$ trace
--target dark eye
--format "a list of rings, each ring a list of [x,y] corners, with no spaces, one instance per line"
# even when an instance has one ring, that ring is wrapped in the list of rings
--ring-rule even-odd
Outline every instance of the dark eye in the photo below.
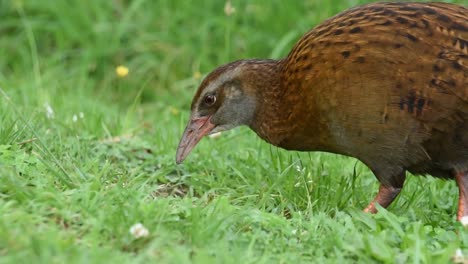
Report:
[[[214,95],[206,95],[204,98],[204,103],[209,106],[213,105],[216,101],[216,96]]]

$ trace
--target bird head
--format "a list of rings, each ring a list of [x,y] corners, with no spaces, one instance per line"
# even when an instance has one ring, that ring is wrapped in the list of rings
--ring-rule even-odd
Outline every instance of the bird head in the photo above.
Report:
[[[182,162],[201,139],[206,135],[227,130],[243,125],[249,125],[252,121],[254,117],[256,108],[256,89],[254,79],[255,68],[252,62],[242,60],[227,64],[218,68],[212,72],[203,80],[196,93],[192,101],[190,119],[183,134],[177,150],[176,161],[178,164]]]

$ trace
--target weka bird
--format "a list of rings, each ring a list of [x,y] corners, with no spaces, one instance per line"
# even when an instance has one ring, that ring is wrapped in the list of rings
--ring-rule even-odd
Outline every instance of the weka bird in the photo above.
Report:
[[[468,215],[468,8],[459,5],[439,3],[374,3],[350,9],[331,18],[305,34],[298,42],[286,58],[278,60],[239,60],[217,68],[204,79],[194,97],[191,107],[191,117],[177,150],[177,163],[181,163],[204,135],[246,124],[267,142],[285,149],[303,151],[324,151],[352,156],[360,160],[370,168],[381,184],[377,195],[364,211],[376,213],[375,202],[386,208],[399,193],[404,184],[406,171],[416,174],[428,174],[443,178],[455,178],[459,188],[459,200],[458,219]]]

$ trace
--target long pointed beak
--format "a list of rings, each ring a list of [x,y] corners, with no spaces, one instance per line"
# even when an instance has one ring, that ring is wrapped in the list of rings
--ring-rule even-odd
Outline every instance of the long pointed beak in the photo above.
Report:
[[[201,139],[204,136],[210,133],[217,125],[212,124],[210,120],[211,116],[206,117],[191,118],[184,132],[179,144],[176,155],[176,163],[179,164],[183,162],[183,161],[197,144]]]

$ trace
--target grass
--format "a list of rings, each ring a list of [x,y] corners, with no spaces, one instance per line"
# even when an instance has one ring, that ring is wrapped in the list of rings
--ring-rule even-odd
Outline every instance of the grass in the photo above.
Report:
[[[232,16],[224,15],[224,1],[201,0],[189,2],[180,0],[132,1],[0,0],[0,162],[0,263],[272,263],[341,263],[345,262],[386,263],[448,263],[458,247],[468,254],[468,234],[455,219],[458,192],[454,182],[422,177],[409,177],[403,193],[391,207],[374,216],[360,212],[376,193],[378,185],[373,175],[364,165],[352,158],[323,153],[298,153],[281,150],[264,143],[245,127],[225,133],[219,138],[205,138],[182,166],[175,166],[175,148],[187,120],[190,100],[202,76],[218,65],[240,58],[278,58],[284,56],[303,32],[337,12],[367,1],[259,1],[232,1],[236,11]],[[141,222],[149,231],[149,236],[137,239],[129,233],[130,226]],[[128,76],[121,78],[114,71],[119,64],[129,68]],[[466,0],[456,1],[467,6]]]

